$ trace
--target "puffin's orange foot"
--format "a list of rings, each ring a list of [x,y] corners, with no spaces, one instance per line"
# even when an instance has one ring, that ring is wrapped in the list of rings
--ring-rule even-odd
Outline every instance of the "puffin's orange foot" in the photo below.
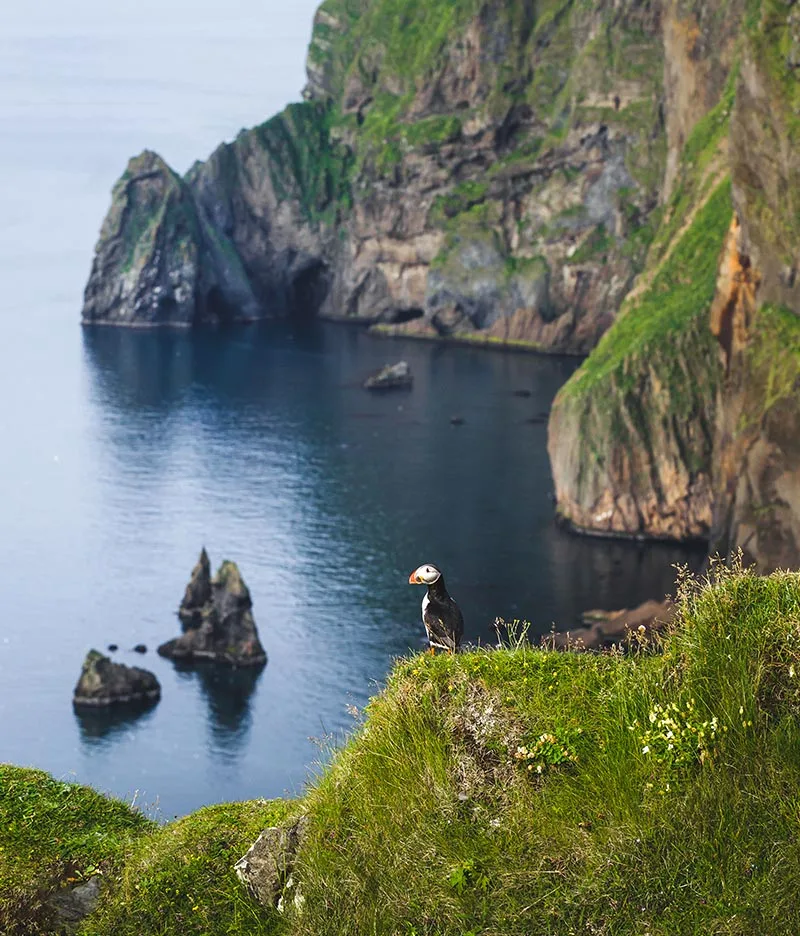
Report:
[[[432,646],[430,646],[427,652],[430,656],[435,656],[435,648]]]

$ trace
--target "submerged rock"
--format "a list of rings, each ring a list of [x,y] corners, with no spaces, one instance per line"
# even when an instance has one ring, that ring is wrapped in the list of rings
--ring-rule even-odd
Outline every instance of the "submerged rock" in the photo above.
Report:
[[[200,608],[192,607],[192,621],[199,621],[196,625],[188,627],[184,634],[159,646],[158,654],[174,660],[209,660],[239,666],[254,666],[266,664],[267,656],[260,642],[252,611],[252,602],[250,594],[235,563],[225,560],[210,583],[210,597]],[[186,594],[194,600],[195,591],[189,596],[193,584],[202,584],[202,553],[199,576],[195,579],[196,566]]]
[[[265,829],[247,852],[234,866],[235,872],[257,901],[267,907],[278,907],[287,887],[291,888],[293,883],[291,877],[297,853],[302,843],[308,822],[307,817],[302,816],[289,825]],[[299,898],[299,894],[295,892],[292,897],[296,903]]]
[[[387,365],[366,379],[363,385],[365,389],[372,390],[406,389],[412,386],[413,380],[408,363],[404,361],[400,361],[395,364]]]
[[[144,669],[113,662],[107,657],[95,650],[90,650],[86,657],[80,678],[75,688],[73,702],[76,707],[99,707],[127,703],[155,702],[160,698],[161,690],[157,679],[154,674]]]

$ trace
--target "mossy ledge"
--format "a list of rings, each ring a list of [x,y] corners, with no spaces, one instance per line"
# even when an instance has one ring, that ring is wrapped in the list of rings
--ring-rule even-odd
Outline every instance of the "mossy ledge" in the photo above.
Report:
[[[564,934],[687,936],[699,933],[779,935],[800,931],[796,884],[800,876],[800,574],[776,573],[768,577],[714,566],[707,581],[679,580],[677,621],[654,655],[647,646],[627,655],[565,653],[533,648],[519,639],[512,648],[400,660],[354,734],[302,800],[215,805],[161,827],[125,805],[33,770],[0,766],[0,926],[8,936],[52,932],[47,900],[54,887],[102,873],[104,889],[99,908],[79,926],[81,936],[157,936],[219,933],[306,936],[425,933],[429,936]],[[255,905],[233,874],[232,865],[264,828],[303,812],[310,823],[293,873],[303,899],[291,902],[285,914]]]

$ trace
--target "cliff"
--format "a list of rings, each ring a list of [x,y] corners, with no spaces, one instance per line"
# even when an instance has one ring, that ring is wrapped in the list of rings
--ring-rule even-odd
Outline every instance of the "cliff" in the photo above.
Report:
[[[662,107],[663,40],[658,7],[641,0],[588,5],[556,0],[533,7],[523,0],[457,1],[327,0],[316,15],[309,53],[306,100],[220,148],[181,179],[161,163],[159,185],[140,197],[136,160],[116,187],[85,296],[84,321],[126,324],[180,324],[288,314],[317,314],[391,323],[425,334],[485,334],[550,350],[587,352],[607,328],[643,262],[664,177],[670,136],[682,131],[664,126]],[[178,227],[166,205],[184,205],[186,222]]]
[[[800,16],[791,1],[687,0],[599,2],[500,0],[325,0],[314,19],[305,100],[225,145],[181,179],[153,153],[136,157],[115,188],[86,292],[84,322],[144,325],[222,322],[273,315],[315,315],[378,323],[383,331],[591,354],[556,399],[548,439],[560,518],[575,529],[604,535],[707,540],[724,555],[739,547],[764,570],[800,563],[800,457],[796,445],[797,317],[800,312],[798,193]]]
[[[741,14],[733,53],[716,65],[710,53],[695,72],[706,87],[710,73],[727,71],[727,87],[716,106],[697,122],[675,160],[668,159],[667,181],[678,180],[638,284],[630,295],[616,324],[555,401],[549,441],[561,515],[576,526],[596,532],[631,535],[710,538],[712,550],[728,555],[737,549],[763,570],[800,565],[800,460],[796,443],[800,290],[796,277],[800,247],[797,206],[800,178],[798,171],[800,20],[793,4],[763,1]],[[694,293],[682,325],[664,315],[647,348],[631,347],[618,356],[616,373],[609,369],[593,380],[608,349],[622,345],[626,332],[643,321],[641,292],[663,275],[658,243],[682,212],[694,217],[684,237],[702,221],[703,198],[696,185],[698,173],[731,179],[730,226],[725,230],[723,212],[718,215],[704,247],[682,257],[678,279],[664,298],[671,305],[691,282]],[[635,390],[626,396],[618,391],[622,373]],[[688,34],[702,36],[701,16]],[[682,188],[692,196],[681,206],[677,199]],[[653,371],[671,371],[672,377],[653,379]],[[709,119],[718,121],[719,132],[709,134]]]
[[[428,933],[432,936],[647,933],[680,936],[701,933],[749,933],[777,936],[800,931],[796,886],[800,871],[795,791],[800,783],[800,630],[800,576],[783,572],[768,578],[726,570],[702,585],[685,579],[679,588],[677,627],[655,654],[575,654],[535,649],[523,642],[512,648],[401,660],[355,731],[301,800],[219,804],[161,826],[87,788],[55,780],[40,772],[0,765],[0,928],[9,936],[56,932],[54,904],[88,881],[99,882],[99,903],[75,928],[80,936],[156,936],[163,933],[298,936]],[[258,904],[234,875],[234,866],[266,825],[278,832],[306,816],[282,911]]]

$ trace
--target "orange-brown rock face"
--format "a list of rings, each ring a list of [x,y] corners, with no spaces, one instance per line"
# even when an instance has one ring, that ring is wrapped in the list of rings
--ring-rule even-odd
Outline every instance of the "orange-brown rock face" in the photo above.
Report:
[[[712,550],[726,554],[741,548],[746,562],[754,562],[764,571],[800,565],[800,295],[800,225],[797,207],[800,184],[800,129],[797,118],[798,84],[794,69],[800,61],[800,15],[792,4],[764,2],[760,20],[747,35],[731,128],[731,159],[734,201],[739,221],[732,226],[720,272],[710,325],[719,343],[725,373],[718,400],[714,456],[715,499]]]
[[[714,453],[714,484],[715,498],[712,549],[724,555],[741,548],[746,563],[755,563],[764,571],[797,566],[800,561],[800,426],[796,396],[800,371],[800,351],[796,344],[800,327],[791,311],[767,304],[757,309],[757,298],[763,275],[752,267],[749,255],[743,252],[744,236],[739,222],[733,221],[720,271],[717,295],[712,309],[711,328],[719,342],[726,375],[720,389]]]

